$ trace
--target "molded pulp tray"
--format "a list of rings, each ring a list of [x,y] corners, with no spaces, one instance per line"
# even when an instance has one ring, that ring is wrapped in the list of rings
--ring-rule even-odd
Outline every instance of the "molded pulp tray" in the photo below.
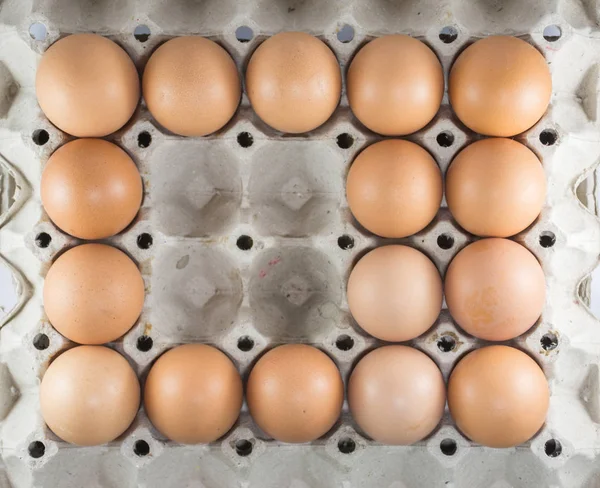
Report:
[[[0,419],[0,487],[219,487],[259,488],[570,487],[600,488],[600,323],[586,307],[590,273],[599,262],[600,222],[594,215],[592,170],[600,159],[600,4],[595,0],[443,0],[405,1],[229,0],[0,0],[0,153],[1,183],[0,276],[5,284],[0,299]],[[344,405],[343,417],[327,436],[309,445],[282,445],[268,438],[253,424],[245,406],[237,424],[223,439],[208,446],[180,446],[164,440],[150,425],[142,409],[126,435],[107,446],[80,449],[60,441],[44,425],[39,412],[38,388],[50,358],[71,344],[54,331],[43,315],[42,282],[53,257],[79,242],[55,229],[44,212],[39,199],[40,174],[50,154],[69,139],[44,118],[34,98],[35,69],[41,53],[59,37],[75,32],[98,32],[121,44],[141,70],[155,47],[169,37],[186,34],[205,35],[226,47],[242,72],[252,52],[265,37],[283,30],[304,30],[320,37],[333,49],[345,72],[352,55],[370,38],[390,33],[408,33],[426,42],[440,58],[446,73],[459,52],[479,37],[498,33],[518,35],[542,51],[552,69],[553,93],[551,108],[536,126],[517,138],[537,153],[546,171],[549,195],[541,216],[531,228],[514,238],[536,254],[547,276],[547,302],[539,324],[511,344],[527,351],[541,364],[550,381],[552,395],[546,426],[529,442],[515,449],[497,450],[473,445],[454,428],[448,414],[430,437],[412,447],[384,447],[362,436]],[[131,153],[144,178],[144,206],[131,228],[107,241],[129,253],[140,265],[148,290],[143,314],[132,330],[112,346],[127,356],[142,380],[155,357],[175,344],[200,341],[214,344],[232,357],[244,378],[260,353],[276,343],[308,342],[330,353],[346,380],[355,361],[379,343],[366,335],[352,322],[345,297],[345,284],[352,264],[368,250],[384,243],[405,242],[427,253],[443,273],[452,257],[473,238],[458,228],[444,206],[427,230],[400,241],[375,238],[355,224],[345,201],[344,176],[357,152],[380,138],[367,130],[351,115],[345,93],[332,119],[313,133],[292,137],[272,131],[255,116],[245,96],[235,118],[215,136],[188,139],[172,136],[155,124],[143,104],[127,126],[109,138]],[[424,129],[408,137],[431,151],[444,172],[458,150],[478,137],[453,117],[445,96],[439,115]],[[432,356],[446,377],[463,354],[483,343],[460,332],[444,309],[435,327],[411,344]],[[236,28],[247,25],[255,35],[247,42],[237,41]],[[151,36],[133,36],[136,26],[148,26]]]

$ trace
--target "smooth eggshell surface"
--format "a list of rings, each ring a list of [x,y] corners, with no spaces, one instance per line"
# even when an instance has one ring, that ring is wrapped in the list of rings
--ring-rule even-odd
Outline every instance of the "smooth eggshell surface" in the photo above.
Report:
[[[444,379],[438,367],[428,356],[414,348],[399,345],[381,347],[369,353],[358,362],[350,377],[348,388],[348,399],[350,410],[354,419],[361,429],[377,442],[394,445],[407,445],[419,441],[431,433],[439,423],[442,417],[446,400]]]
[[[545,375],[537,363],[526,354],[514,348],[499,345],[477,349],[470,353],[459,362],[451,374],[448,386],[448,403],[450,412],[458,428],[474,442],[496,448],[503,448],[516,446],[530,439],[544,425],[549,403],[549,388]]]
[[[544,114],[549,104],[552,92],[552,82],[549,67],[541,53],[534,47],[525,41],[512,36],[490,36],[476,42],[465,49],[458,57],[451,69],[449,79],[449,96],[453,111],[466,126],[478,133],[491,136],[509,137],[523,132],[533,126]]]
[[[73,34],[59,40],[49,47],[42,57],[37,70],[36,79],[36,92],[39,105],[50,121],[60,129],[77,137],[103,137],[116,131],[126,124],[133,114],[140,98],[140,86],[138,73],[134,64],[125,51],[113,41],[95,34]]]
[[[136,265],[125,253],[108,245],[92,243],[78,246],[66,251],[52,264],[45,278],[43,294],[45,312],[54,328],[68,339],[81,344],[101,344],[113,341],[125,334],[134,324],[140,315],[143,306],[145,292],[143,279]]]
[[[135,164],[127,154],[115,144],[99,139],[79,139],[68,143],[58,149],[50,158],[43,171],[41,182],[41,197],[44,208],[53,222],[62,230],[78,238],[94,240],[109,237],[118,233],[130,224],[140,208],[143,192],[141,177]]]
[[[360,153],[353,163],[349,171],[346,184],[347,200],[352,213],[361,225],[371,232],[380,236],[393,238],[406,237],[422,230],[433,220],[439,209],[442,198],[442,177],[440,169],[433,158],[427,151],[416,144],[405,140],[386,140],[373,144]]]
[[[458,253],[449,266],[445,278],[445,296],[449,311],[460,327],[473,336],[490,341],[500,341],[512,339],[522,334],[532,327],[540,316],[545,302],[546,287],[544,273],[536,258],[524,247],[510,240],[497,238],[477,240]]]
[[[40,388],[40,400],[42,416],[50,429],[58,436],[65,441],[82,446],[100,445],[112,441],[121,435],[132,423],[137,413],[140,402],[140,387],[136,374],[123,356],[111,349],[99,346],[79,346],[64,352],[51,363],[43,377]]]
[[[311,346],[299,344],[288,344],[272,349],[260,358],[253,368],[248,379],[246,396],[250,413],[257,425],[270,436],[279,441],[291,443],[301,443],[313,441],[327,433],[340,417],[344,395],[344,387],[340,373],[336,365],[325,353]]]
[[[383,135],[406,135],[421,129],[431,121],[438,111],[442,100],[444,89],[444,78],[441,64],[432,50],[422,42],[406,35],[388,35],[376,39],[368,43],[356,54],[349,67],[347,78],[347,89],[350,106],[355,116],[370,130]]]
[[[227,433],[238,418],[243,399],[243,390],[241,378],[234,364],[224,353],[213,347],[202,344],[187,344],[169,350],[158,359],[149,372],[144,389],[144,407],[152,424],[166,437],[177,442],[188,444],[205,443],[213,442]]]
[[[450,211],[461,227],[471,233],[479,236],[504,237],[511,236],[526,229],[539,215],[545,200],[546,190],[546,179],[541,163],[533,152],[525,146],[511,139],[499,138],[490,138],[475,142],[465,148],[455,157],[446,175],[446,197]]]
[[[246,86],[249,99],[257,115],[267,124],[277,130],[289,133],[301,133],[310,131],[320,126],[330,118],[337,106],[341,95],[342,81],[340,66],[334,54],[328,46],[316,37],[300,32],[284,32],[275,35],[263,42],[256,50],[249,61],[246,73]]]
[[[186,136],[203,136],[221,129],[235,114],[241,98],[241,82],[234,61],[226,50],[211,40],[198,36],[185,36],[171,39],[159,47],[152,55],[146,65],[143,76],[143,95],[149,110],[154,118],[164,127],[175,134]]]
[[[410,247],[401,245],[389,245],[374,249],[360,259],[352,271],[348,283],[347,293],[349,308],[358,325],[374,337],[385,341],[398,342],[414,339],[428,330],[435,322],[442,308],[442,280],[436,267],[426,255]]]

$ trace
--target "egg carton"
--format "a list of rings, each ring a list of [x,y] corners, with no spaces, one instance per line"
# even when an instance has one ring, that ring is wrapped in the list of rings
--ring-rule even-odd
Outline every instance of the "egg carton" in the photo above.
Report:
[[[600,483],[600,324],[587,307],[590,272],[599,264],[600,222],[595,214],[593,170],[600,160],[600,4],[595,0],[476,0],[367,1],[267,0],[0,0],[0,325],[0,487],[183,487],[296,488],[405,487],[599,487]],[[139,265],[146,284],[146,302],[139,322],[121,339],[111,345],[129,359],[142,383],[154,359],[175,344],[195,342],[211,343],[230,355],[245,380],[259,354],[276,344],[294,342],[312,343],[332,356],[346,382],[353,366],[365,352],[382,344],[358,328],[349,313],[344,288],[353,264],[370,249],[384,244],[405,243],[425,252],[443,274],[454,255],[475,238],[458,228],[444,202],[436,218],[424,231],[405,239],[381,239],[366,232],[352,217],[344,195],[345,174],[358,152],[381,138],[367,130],[352,115],[345,92],[345,74],[351,57],[372,38],[394,32],[421,38],[439,56],[446,77],[453,60],[470,43],[489,34],[517,35],[535,46],[547,58],[554,82],[551,106],[538,125],[516,138],[540,156],[548,180],[548,196],[541,215],[529,229],[513,238],[535,254],[547,275],[547,300],[540,320],[527,334],[507,343],[526,351],[544,368],[552,392],[546,425],[532,440],[516,448],[499,450],[474,445],[455,428],[447,411],[439,427],[429,437],[412,446],[385,446],[369,440],[352,420],[345,402],[341,419],[325,437],[305,445],[288,445],[271,440],[253,422],[244,403],[238,422],[224,438],[208,445],[184,446],[165,440],[151,425],[142,409],[124,436],[105,446],[79,448],[61,441],[43,424],[38,397],[40,380],[52,357],[72,345],[52,328],[44,314],[41,293],[46,272],[55,256],[80,242],[54,227],[40,204],[39,183],[43,166],[54,150],[71,139],[45,120],[36,102],[34,84],[36,65],[45,49],[62,36],[77,32],[97,32],[114,40],[128,52],[141,72],[153,49],[170,37],[189,34],[205,35],[226,47],[242,74],[253,51],[266,37],[285,29],[313,33],[330,46],[343,68],[344,88],[340,105],[328,123],[306,135],[288,136],[268,128],[254,113],[245,94],[236,116],[219,133],[203,138],[182,138],[168,133],[154,122],[143,102],[127,126],[108,138],[125,149],[139,166],[145,189],[143,207],[133,224],[122,234],[105,241],[127,252]],[[428,149],[444,172],[457,151],[480,137],[464,127],[451,112],[446,93],[439,113],[426,128],[406,138]],[[486,343],[464,333],[454,324],[445,306],[433,328],[409,344],[432,356],[446,379],[453,366],[467,352]]]

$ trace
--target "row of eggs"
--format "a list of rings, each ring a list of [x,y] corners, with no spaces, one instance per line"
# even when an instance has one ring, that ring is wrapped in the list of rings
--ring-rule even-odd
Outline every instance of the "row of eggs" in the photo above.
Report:
[[[360,429],[375,441],[392,445],[408,445],[426,438],[440,423],[447,400],[451,416],[460,430],[473,441],[491,447],[513,447],[530,439],[543,426],[548,408],[549,392],[547,380],[537,363],[526,354],[509,346],[490,346],[470,352],[460,360],[450,375],[447,392],[443,377],[436,364],[423,352],[407,346],[394,345],[377,348],[360,359],[349,376],[347,392],[350,413]],[[186,344],[169,350],[158,358],[149,371],[144,386],[144,409],[151,423],[166,439],[185,444],[210,443],[224,436],[236,423],[242,407],[244,394],[242,380],[233,362],[220,350],[206,344]],[[126,359],[114,350],[101,346],[78,346],[63,353],[51,363],[41,382],[40,395],[42,414],[49,428],[63,440],[79,445],[98,445],[112,441],[124,433],[136,417],[141,396],[138,378]],[[311,442],[325,435],[339,420],[344,400],[344,385],[336,364],[322,351],[309,345],[289,344],[273,348],[260,357],[251,369],[246,386],[246,401],[253,420],[268,437],[287,443]]]
[[[86,138],[72,141],[59,148],[50,158],[43,171],[41,183],[41,199],[48,216],[64,232],[83,239],[102,239],[119,233],[129,225],[138,213],[143,198],[143,185],[138,169],[129,155],[113,143],[99,139]],[[533,152],[524,145],[508,138],[488,138],[473,143],[465,148],[455,157],[446,174],[445,190],[449,211],[464,229],[478,236],[508,237],[524,230],[537,218],[545,201],[546,183],[542,165]],[[423,148],[412,142],[396,139],[374,143],[360,153],[352,164],[347,177],[346,190],[349,207],[360,224],[377,235],[395,238],[409,236],[425,228],[434,218],[441,204],[443,189],[442,174],[434,158]]]
[[[388,245],[374,249],[361,258],[350,274],[347,290],[349,308],[358,325],[375,338],[391,342],[403,342],[420,336],[432,327],[440,313],[444,293],[450,314],[461,328],[471,335],[485,340],[500,341],[512,339],[524,333],[534,325],[540,316],[545,302],[545,278],[541,266],[530,251],[511,240],[496,238],[477,240],[460,251],[451,262],[446,273],[444,287],[438,270],[428,257],[414,248],[402,245]],[[136,322],[142,311],[145,294],[144,281],[135,263],[122,251],[104,244],[90,243],[77,246],[63,253],[51,266],[46,276],[43,293],[44,309],[50,322],[63,336],[77,343],[97,345],[114,341],[124,335]]]
[[[44,54],[37,70],[36,90],[40,106],[50,121],[63,131],[79,137],[103,137],[123,127],[134,113],[140,99],[140,82],[136,67],[125,51],[112,41],[94,34],[74,34],[58,40]],[[543,115],[550,101],[552,85],[550,72],[543,56],[527,42],[511,36],[492,36],[475,42],[461,53],[453,64],[448,81],[450,102],[459,119],[469,128],[484,135],[507,137],[518,134],[532,127]],[[202,136],[218,131],[233,117],[241,101],[242,83],[233,59],[220,45],[203,37],[187,36],[172,39],[159,46],[147,62],[142,79],[142,93],[150,112],[160,124],[173,133],[185,136]],[[369,41],[354,57],[347,71],[347,93],[352,112],[370,130],[383,135],[406,135],[424,128],[438,112],[444,92],[443,68],[434,53],[425,43],[405,35],[388,35]],[[337,108],[342,92],[342,77],[339,63],[330,48],[318,38],[302,32],[283,32],[268,38],[252,54],[245,72],[246,93],[257,115],[268,125],[281,132],[300,133],[311,131],[326,122]]]

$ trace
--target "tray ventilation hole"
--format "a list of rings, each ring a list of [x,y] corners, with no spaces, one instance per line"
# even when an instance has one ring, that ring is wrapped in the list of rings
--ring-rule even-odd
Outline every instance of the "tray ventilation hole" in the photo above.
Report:
[[[150,28],[146,25],[140,25],[134,28],[134,35],[135,39],[141,43],[145,43],[150,37],[151,33]]]
[[[46,144],[49,140],[49,134],[46,130],[42,129],[38,129],[40,130],[35,130],[32,135],[32,139],[35,144],[39,146],[42,146]]]
[[[350,25],[346,24],[342,26],[342,28],[338,30],[337,35],[337,39],[342,43],[347,43],[351,42],[354,38],[355,34],[354,28]]]
[[[447,456],[452,456],[456,453],[457,449],[457,444],[455,440],[454,439],[446,438],[441,441],[440,445],[440,449],[443,454]]]
[[[443,43],[448,44],[452,43],[456,40],[458,36],[458,32],[456,28],[452,26],[446,26],[441,29],[439,34],[439,38]]]
[[[346,454],[350,454],[354,452],[356,448],[356,446],[355,442],[352,438],[348,437],[344,437],[338,441],[338,449],[341,453]]]
[[[49,347],[50,343],[49,337],[45,334],[41,333],[39,333],[34,337],[33,342],[34,348],[41,351],[46,349]]]
[[[238,455],[242,457],[247,457],[252,453],[253,449],[253,444],[250,440],[246,439],[240,439],[235,442],[235,450]]]
[[[236,38],[240,43],[247,43],[252,39],[254,35],[253,31],[250,27],[246,26],[241,26],[237,28],[235,32]]]

